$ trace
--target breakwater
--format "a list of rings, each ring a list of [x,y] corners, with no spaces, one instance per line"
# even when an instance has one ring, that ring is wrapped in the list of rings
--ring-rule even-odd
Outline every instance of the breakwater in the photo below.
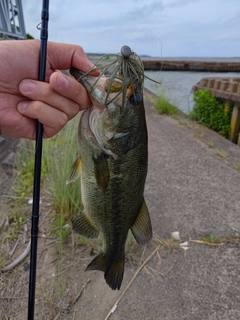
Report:
[[[213,72],[240,72],[240,62],[235,62],[219,61],[213,62],[215,61],[209,61],[187,60],[149,60],[145,59],[147,60],[143,60],[144,70],[159,71],[159,70],[166,71],[192,71]]]

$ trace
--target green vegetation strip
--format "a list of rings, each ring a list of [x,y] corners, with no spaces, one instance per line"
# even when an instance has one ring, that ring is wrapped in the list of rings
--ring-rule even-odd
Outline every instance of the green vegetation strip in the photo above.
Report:
[[[204,90],[199,90],[195,92],[194,99],[195,103],[193,109],[190,114],[190,118],[217,132],[223,136],[227,138],[230,127],[230,123],[232,111],[232,107],[226,108],[223,103],[216,99],[214,95],[212,95],[208,89]]]

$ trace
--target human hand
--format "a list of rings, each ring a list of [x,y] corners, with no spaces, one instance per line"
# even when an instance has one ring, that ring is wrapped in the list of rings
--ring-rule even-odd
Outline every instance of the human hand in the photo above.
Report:
[[[91,69],[93,65],[86,56],[81,47],[74,45],[48,42],[46,68],[46,82],[37,81],[38,77],[40,41],[36,40],[17,41],[0,41],[0,130],[1,134],[11,137],[22,137],[31,139],[35,139],[36,118],[43,124],[43,137],[47,138],[52,136],[59,132],[65,124],[82,110],[90,106],[90,100],[83,86],[74,79],[67,76],[56,70],[65,70],[73,66],[85,72]],[[92,74],[98,76],[98,72]]]

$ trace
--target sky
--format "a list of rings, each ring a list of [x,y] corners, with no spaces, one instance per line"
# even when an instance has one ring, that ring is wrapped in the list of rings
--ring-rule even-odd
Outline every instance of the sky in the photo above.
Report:
[[[83,47],[85,53],[119,53],[122,46],[127,45],[139,55],[149,55],[153,57],[240,57],[240,0],[69,0],[50,0],[49,15],[49,41],[78,44]],[[40,34],[36,27],[41,20],[41,12],[42,0],[22,0],[26,31],[39,40]]]

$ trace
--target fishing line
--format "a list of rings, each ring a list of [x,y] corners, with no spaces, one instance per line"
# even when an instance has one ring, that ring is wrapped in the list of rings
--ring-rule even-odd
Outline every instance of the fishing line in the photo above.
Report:
[[[36,127],[36,134],[35,157],[34,177],[33,194],[32,219],[31,238],[30,263],[29,287],[28,306],[28,320],[34,320],[35,295],[36,283],[37,250],[38,230],[39,213],[40,195],[41,169],[42,153],[43,125],[37,120]],[[38,80],[43,82],[45,81],[46,65],[47,46],[48,32],[49,8],[49,0],[43,0],[42,4],[41,23],[40,44],[40,48],[39,67]],[[39,28],[39,25],[36,27]]]

